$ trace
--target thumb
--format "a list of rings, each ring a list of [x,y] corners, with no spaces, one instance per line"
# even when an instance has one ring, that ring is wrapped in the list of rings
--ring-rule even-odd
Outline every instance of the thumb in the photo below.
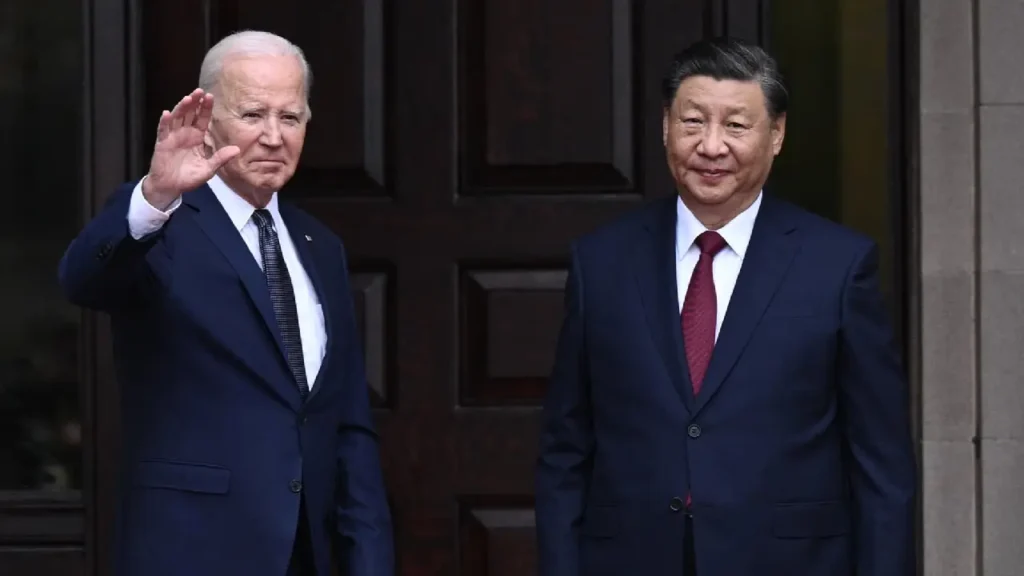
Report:
[[[240,153],[240,147],[231,145],[233,146],[226,146],[219,149],[208,159],[209,166],[215,173],[222,166]]]

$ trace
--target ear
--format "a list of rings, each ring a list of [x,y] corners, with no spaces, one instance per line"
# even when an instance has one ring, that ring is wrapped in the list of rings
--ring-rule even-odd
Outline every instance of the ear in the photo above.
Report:
[[[213,154],[217,149],[214,142],[213,138],[208,127],[203,136],[203,147],[202,151],[205,158],[211,158]]]
[[[781,151],[785,135],[786,119],[786,114],[782,113],[771,122],[771,131],[773,154],[777,156]]]
[[[670,110],[666,108],[663,111],[663,145],[667,146],[668,135],[669,123],[669,116]]]

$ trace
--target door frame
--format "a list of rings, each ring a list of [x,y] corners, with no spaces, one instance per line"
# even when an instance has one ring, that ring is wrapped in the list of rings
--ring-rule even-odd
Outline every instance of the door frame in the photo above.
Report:
[[[148,158],[141,145],[156,119],[142,118],[144,99],[142,77],[144,58],[141,39],[142,0],[82,0],[85,13],[84,47],[86,72],[83,147],[86,158],[80,203],[83,224],[102,208],[109,194],[121,183],[140,174]],[[4,501],[0,510],[0,543],[4,542],[6,525],[13,531],[29,522],[46,528],[39,542],[62,543],[85,542],[86,574],[99,575],[103,566],[109,565],[116,489],[119,436],[118,391],[114,376],[109,322],[94,313],[84,312],[80,336],[80,388],[85,476],[81,503],[29,494]],[[919,89],[919,0],[888,0],[888,89],[890,100],[888,127],[890,157],[888,179],[894,237],[895,294],[899,294],[896,327],[910,376],[915,441],[920,438],[920,317],[920,265],[918,101]],[[720,7],[726,0],[707,0],[711,5]],[[765,0],[760,3],[763,18],[768,12]],[[922,530],[919,510],[918,533]]]
[[[920,0],[888,0],[888,72],[889,116],[888,120],[890,160],[888,173],[890,209],[896,247],[893,256],[894,293],[900,294],[897,335],[901,344],[909,380],[913,440],[917,458],[917,469],[922,470],[920,443],[922,436],[921,398],[922,370],[921,334],[922,320],[920,192]],[[921,490],[917,490],[916,503],[917,561],[919,573],[923,570],[923,537],[924,531]]]
[[[84,148],[86,155],[81,201],[83,225],[102,209],[108,197],[118,186],[138,172],[142,164],[138,145],[142,132],[139,104],[142,91],[140,72],[143,62],[139,39],[141,0],[83,0],[86,17],[85,44],[86,78]],[[85,471],[84,481],[86,574],[99,576],[104,573],[102,567],[110,565],[110,550],[113,539],[114,498],[117,490],[117,477],[120,410],[114,369],[109,321],[103,315],[83,311],[80,376],[83,418]]]

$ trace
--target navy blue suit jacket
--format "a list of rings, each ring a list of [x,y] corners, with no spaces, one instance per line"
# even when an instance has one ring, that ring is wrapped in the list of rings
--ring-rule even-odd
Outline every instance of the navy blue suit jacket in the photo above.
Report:
[[[221,576],[228,574],[283,576],[289,562],[299,514],[300,496],[305,496],[317,572],[326,576],[333,552],[345,574],[356,576],[390,576],[393,572],[392,533],[352,303],[343,244],[330,230],[300,210],[281,201],[280,210],[323,308],[328,342],[324,361],[307,401],[303,402],[286,362],[264,274],[212,191],[206,186],[183,195],[183,204],[159,231],[137,242],[130,236],[126,218],[134,182],[121,187],[69,247],[59,265],[59,281],[71,302],[110,314],[121,399],[123,441],[113,574],[120,576]]]
[[[766,194],[700,394],[694,397],[684,354],[675,273],[676,198],[660,200],[575,242],[566,289],[566,311],[546,402],[536,486],[540,573],[544,576],[679,576],[683,573],[684,499],[690,490],[698,575],[907,576],[915,573],[915,458],[911,444],[907,391],[878,284],[878,250],[869,239]]]

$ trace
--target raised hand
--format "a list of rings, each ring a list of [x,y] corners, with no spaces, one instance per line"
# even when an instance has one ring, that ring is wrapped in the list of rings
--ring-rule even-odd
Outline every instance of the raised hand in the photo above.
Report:
[[[159,122],[156,142],[147,178],[143,184],[143,193],[150,204],[163,211],[174,202],[183,192],[194,189],[207,181],[225,163],[240,153],[238,146],[225,146],[215,151],[208,158],[205,153],[204,135],[211,121],[214,95],[197,89],[180,101],[171,112],[163,111]]]

